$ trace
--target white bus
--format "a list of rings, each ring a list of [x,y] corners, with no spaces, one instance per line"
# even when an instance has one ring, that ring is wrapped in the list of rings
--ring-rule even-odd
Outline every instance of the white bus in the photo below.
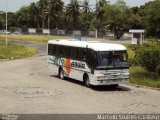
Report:
[[[129,71],[128,56],[126,47],[122,45],[118,44],[104,43],[96,41],[92,41],[88,42],[87,41],[67,40],[50,40],[48,43],[48,67],[51,71],[53,74],[57,74],[58,75],[60,79],[65,79],[65,77],[72,78],[76,80],[82,81],[87,87],[103,85],[110,85],[114,87],[118,87],[118,84],[128,83],[129,81]]]

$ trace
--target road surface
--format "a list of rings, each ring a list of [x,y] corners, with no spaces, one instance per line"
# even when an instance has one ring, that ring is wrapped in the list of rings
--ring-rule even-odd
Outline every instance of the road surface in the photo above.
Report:
[[[74,80],[61,80],[55,76],[47,69],[46,50],[46,44],[26,43],[24,44],[29,46],[33,46],[39,49],[42,53],[38,54],[29,58],[19,60],[7,61],[0,62],[0,113],[30,114],[42,114],[65,113],[69,114],[84,113],[106,113],[110,114],[125,113],[131,114],[132,113],[144,114],[155,113],[160,114],[160,91],[142,88],[139,88],[128,85],[121,85],[116,89],[112,89],[108,87],[99,88],[91,89],[84,87],[83,84]]]

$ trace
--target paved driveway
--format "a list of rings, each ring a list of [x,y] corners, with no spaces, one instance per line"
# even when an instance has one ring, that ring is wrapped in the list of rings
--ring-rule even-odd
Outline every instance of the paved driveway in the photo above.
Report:
[[[46,54],[44,53],[25,59],[2,62],[0,64],[0,113],[16,113],[14,114],[23,113],[48,113],[46,114],[53,113],[131,113],[160,113],[160,91],[153,90],[133,87],[128,85],[122,85],[116,89],[109,89],[108,87],[92,89],[88,89],[78,82],[72,82],[75,80],[61,80],[56,77],[52,75],[52,73],[48,71],[47,67]]]

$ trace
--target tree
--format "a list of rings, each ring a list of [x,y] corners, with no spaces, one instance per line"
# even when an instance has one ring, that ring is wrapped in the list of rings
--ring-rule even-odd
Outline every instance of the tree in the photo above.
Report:
[[[96,12],[97,26],[98,30],[104,30],[104,29],[102,22],[104,21],[104,16],[105,12],[103,8],[105,6],[109,4],[107,3],[110,3],[105,0],[101,0],[97,3],[96,8]]]
[[[142,25],[143,20],[142,22],[142,16],[140,12],[140,8],[138,7],[133,7],[131,8],[130,9],[132,14],[130,18],[131,20],[130,29],[144,29]]]
[[[80,10],[80,2],[77,0],[71,0],[69,4],[67,5],[66,10],[67,22],[69,26],[70,29],[77,29],[78,27],[79,22]]]
[[[3,30],[5,27],[5,14],[2,10],[0,13],[0,30]]]
[[[88,30],[90,26],[90,23],[92,22],[90,22],[93,17],[91,17],[91,15],[92,9],[90,8],[89,1],[88,0],[84,0],[81,6],[82,7],[81,18],[82,20],[81,21],[82,29],[84,30]]]
[[[29,8],[30,10],[29,6],[24,6],[20,8],[21,9],[17,11],[16,14],[18,25],[20,27],[31,27],[32,26],[31,23],[31,19],[30,12]]]
[[[130,21],[131,12],[127,6],[125,5],[124,0],[122,3],[122,0],[118,0],[115,5],[106,4],[103,8],[104,12],[104,17],[105,21],[103,22],[103,26],[108,27],[106,28],[112,31],[114,31],[114,33],[117,39],[118,39],[122,36],[123,32],[129,29]]]
[[[32,26],[39,28],[40,28],[40,22],[41,18],[40,11],[36,3],[31,3],[29,7],[30,14],[29,14],[31,18],[34,18],[31,20]]]
[[[117,0],[115,4],[115,5],[118,9],[119,10],[123,12],[124,11],[129,8],[127,7],[125,1],[123,0]]]
[[[152,36],[158,38],[160,37],[160,13],[159,15],[160,11],[160,6],[159,8],[160,4],[160,0],[156,0],[151,2],[150,2],[141,7],[141,10],[140,10],[143,16],[142,19],[143,23],[142,23],[144,27],[147,31],[147,35],[150,36]]]
[[[7,13],[8,15],[8,19],[7,17],[8,23],[8,28],[9,30],[14,29],[18,26],[17,18],[15,14],[16,13],[10,12]],[[0,30],[5,30],[6,28],[5,29],[6,25],[6,13],[5,12],[1,11],[0,14]]]
[[[57,28],[58,24],[58,20],[61,16],[62,12],[63,12],[64,2],[63,2],[60,0],[51,0],[49,1],[48,14],[50,18],[48,19],[50,19],[54,22],[52,22],[53,28]]]
[[[45,28],[45,19],[47,18],[46,15],[47,8],[48,4],[48,0],[39,0],[39,2],[37,2],[37,6],[39,11],[39,16],[41,17],[42,21],[42,28]]]

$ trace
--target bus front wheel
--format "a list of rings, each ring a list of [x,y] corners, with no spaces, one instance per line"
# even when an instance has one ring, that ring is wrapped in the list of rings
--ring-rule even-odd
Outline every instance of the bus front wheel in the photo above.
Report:
[[[84,85],[89,88],[91,87],[90,82],[88,75],[85,75],[84,78]]]

